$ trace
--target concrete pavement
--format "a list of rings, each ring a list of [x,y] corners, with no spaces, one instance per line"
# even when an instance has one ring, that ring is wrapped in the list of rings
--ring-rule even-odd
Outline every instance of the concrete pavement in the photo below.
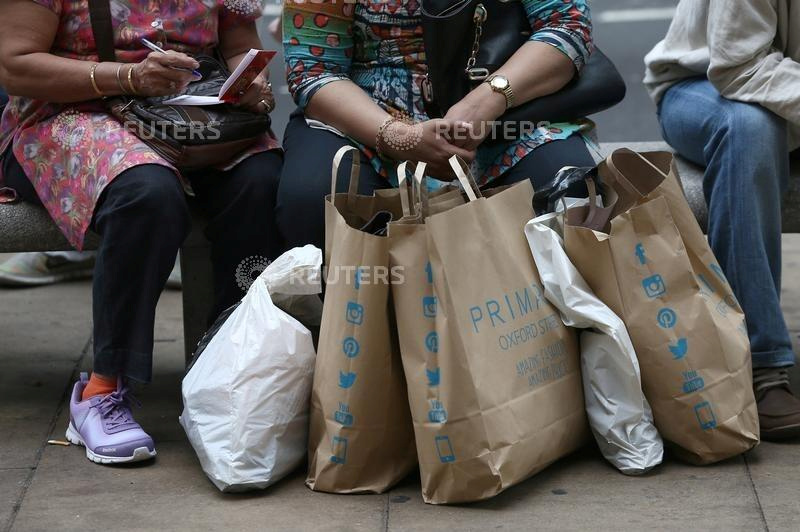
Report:
[[[405,531],[510,529],[579,530],[688,530],[798,530],[797,489],[800,485],[800,445],[765,443],[748,455],[709,467],[691,467],[670,459],[653,473],[641,478],[624,477],[606,464],[591,447],[556,464],[535,477],[485,503],[455,507],[434,507],[421,503],[418,480],[412,477],[388,494],[371,496],[338,496],[314,493],[304,487],[302,471],[263,492],[243,495],[223,495],[206,479],[177,421],[180,410],[179,385],[183,370],[180,296],[175,292],[164,293],[157,317],[155,384],[137,393],[145,404],[136,417],[156,438],[159,454],[155,463],[125,467],[100,467],[87,461],[81,448],[46,445],[47,438],[62,438],[67,422],[66,395],[78,371],[90,367],[90,284],[83,282],[29,290],[0,290],[0,433],[0,531],[125,529],[130,530],[326,530]],[[785,310],[796,340],[800,329],[800,279],[791,274],[800,268],[800,236],[785,236]]]

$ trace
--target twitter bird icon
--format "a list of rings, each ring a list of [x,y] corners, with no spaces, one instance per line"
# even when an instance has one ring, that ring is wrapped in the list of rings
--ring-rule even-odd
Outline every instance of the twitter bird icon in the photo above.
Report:
[[[688,351],[688,340],[685,338],[680,338],[676,344],[670,344],[669,348],[675,360],[683,359],[686,355]]]
[[[339,386],[344,389],[347,389],[352,387],[356,379],[356,374],[351,372],[345,373],[340,370],[339,381]]]

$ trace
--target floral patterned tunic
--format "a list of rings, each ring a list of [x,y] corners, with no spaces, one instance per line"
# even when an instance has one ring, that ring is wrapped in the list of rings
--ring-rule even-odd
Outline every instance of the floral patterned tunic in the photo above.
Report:
[[[428,120],[420,90],[427,71],[422,31],[420,0],[388,0],[316,1],[286,0],[284,5],[283,36],[289,89],[299,107],[304,108],[318,89],[333,81],[349,79],[362,88],[384,109],[391,112],[401,111],[420,121]],[[590,55],[592,47],[590,12],[586,0],[521,0],[533,30],[530,39],[551,45],[569,57],[579,72]],[[547,128],[539,128],[513,143],[484,144],[479,147],[473,170],[482,185],[501,175],[538,146],[551,141],[565,139],[575,133],[593,129],[593,124],[588,119],[569,123],[556,123]],[[394,179],[372,148],[358,144],[380,174]]]
[[[0,157],[10,147],[49,213],[73,246],[80,250],[97,202],[105,186],[125,170],[138,165],[156,164],[174,168],[107,113],[102,102],[96,101],[65,105],[12,96],[0,122]],[[261,15],[261,2],[257,0],[111,0],[117,59],[122,62],[140,62],[150,51],[140,43],[144,37],[166,48],[192,54],[208,52],[217,45],[220,30],[245,21],[253,21]],[[60,22],[51,53],[64,57],[88,61],[98,61],[90,20],[88,0],[31,0],[58,14]],[[255,146],[236,156],[222,169],[231,168],[251,154],[280,147],[272,135],[266,135]],[[0,202],[15,200],[14,191],[3,187],[0,174]],[[89,81],[89,68],[87,63],[87,85]]]

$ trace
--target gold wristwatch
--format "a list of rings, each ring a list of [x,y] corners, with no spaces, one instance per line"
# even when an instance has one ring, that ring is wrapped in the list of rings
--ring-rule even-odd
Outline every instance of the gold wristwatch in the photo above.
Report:
[[[496,74],[489,77],[485,80],[493,91],[502,94],[506,100],[506,109],[512,107],[514,99],[514,94],[508,79],[505,76]]]

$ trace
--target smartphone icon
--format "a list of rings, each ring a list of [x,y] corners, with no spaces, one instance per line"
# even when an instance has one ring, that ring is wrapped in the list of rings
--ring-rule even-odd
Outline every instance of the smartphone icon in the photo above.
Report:
[[[441,463],[449,463],[455,461],[455,457],[452,445],[448,436],[436,436],[435,439],[437,450]]]
[[[342,437],[334,436],[332,442],[332,451],[331,462],[339,464],[344,464],[346,460],[347,446],[347,439]]]
[[[711,404],[707,400],[697,404],[694,408],[697,419],[700,425],[703,430],[709,430],[715,428],[717,423]]]

